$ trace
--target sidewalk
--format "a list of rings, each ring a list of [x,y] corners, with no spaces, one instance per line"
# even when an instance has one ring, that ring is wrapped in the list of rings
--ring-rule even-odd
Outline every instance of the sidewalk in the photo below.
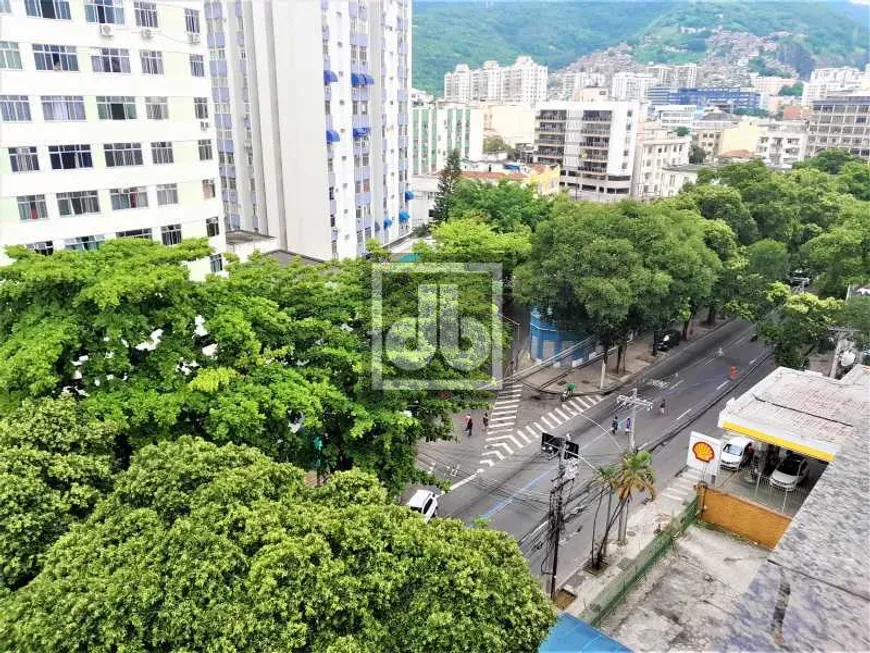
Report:
[[[576,368],[560,368],[548,367],[537,370],[522,379],[523,384],[533,387],[539,391],[556,394],[561,393],[569,382],[575,384],[575,395],[607,393],[617,389],[639,374],[650,365],[671,355],[671,352],[659,352],[654,356],[652,352],[652,333],[646,333],[627,344],[623,362],[618,373],[616,372],[617,352],[615,348],[611,350],[603,386],[601,388],[601,353],[596,358]],[[706,326],[703,319],[697,317],[690,325],[688,338],[672,351],[677,352],[686,344],[697,340],[726,322],[723,318],[717,321],[714,327]]]

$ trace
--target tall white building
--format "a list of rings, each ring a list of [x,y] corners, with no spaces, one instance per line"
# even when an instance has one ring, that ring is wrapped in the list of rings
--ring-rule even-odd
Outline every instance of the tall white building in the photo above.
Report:
[[[756,144],[755,154],[760,157],[768,166],[777,168],[788,169],[805,158],[807,139],[807,127],[804,121],[766,121],[759,123],[760,131]]]
[[[674,66],[658,64],[660,65],[651,65],[646,67],[646,73],[655,77],[656,79],[654,86],[664,86],[672,89],[697,87],[698,77],[698,67],[694,64],[690,64]]]
[[[221,211],[219,183],[201,2],[182,0],[166,3],[101,0],[0,0],[0,212],[0,246],[22,244],[45,255],[62,249],[91,250],[108,239],[127,237],[154,239],[170,246],[190,237],[208,237],[216,255],[191,265],[195,278],[222,269],[222,253],[226,248]],[[0,250],[0,263],[9,260]]]
[[[412,176],[436,174],[445,167],[449,154],[454,150],[458,151],[462,159],[479,160],[483,152],[483,109],[478,106],[438,101],[412,106],[411,140]]]
[[[657,78],[653,75],[642,73],[620,72],[615,73],[611,81],[611,98],[615,100],[643,100],[647,98],[650,89],[658,83]]]
[[[870,89],[832,94],[823,100],[818,100],[813,103],[813,113],[808,125],[808,132],[805,156],[812,157],[827,149],[841,149],[870,162]]]
[[[825,99],[832,92],[856,89],[866,85],[866,80],[870,79],[867,73],[851,67],[842,67],[838,68],[822,68],[814,70],[811,74],[809,81],[805,83],[800,103],[804,106],[812,106],[814,101]]]
[[[694,124],[696,114],[698,111],[696,105],[658,105],[651,107],[651,111],[656,120],[660,122],[664,127],[675,129],[680,127],[684,127],[691,130]]]
[[[253,231],[271,239],[270,248],[287,250],[314,258],[351,257],[363,254],[369,237],[386,244],[409,232],[408,143],[410,77],[410,0],[370,2],[363,0],[323,0],[319,2],[216,0],[205,3],[222,180],[224,184],[224,211],[230,230],[229,241]]]
[[[641,106],[639,102],[602,101],[598,102],[547,102],[539,105],[536,118],[535,149],[534,162],[561,166],[561,184],[572,198],[606,202],[625,199],[630,195],[638,126],[641,120]]]
[[[585,88],[600,87],[606,86],[606,77],[603,73],[580,71],[565,73],[562,78],[562,86],[561,95],[563,99],[569,100],[573,99],[575,91]]]
[[[639,200],[650,200],[661,197],[670,197],[677,194],[683,185],[676,185],[676,176],[667,169],[687,165],[691,148],[691,135],[677,136],[674,129],[668,128],[659,123],[650,121],[641,123],[639,128],[632,183],[632,197]]]
[[[471,69],[465,64],[458,64],[453,72],[446,73],[444,78],[445,100],[465,103],[476,100],[490,102],[517,103],[531,106],[546,99],[548,72],[547,67],[536,64],[531,58],[520,56],[511,66],[503,67],[495,61],[486,61],[480,69]]]

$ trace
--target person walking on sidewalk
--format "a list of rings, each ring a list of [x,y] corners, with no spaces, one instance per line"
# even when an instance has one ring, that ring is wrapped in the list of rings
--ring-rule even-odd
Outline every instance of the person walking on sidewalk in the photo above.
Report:
[[[630,434],[631,430],[631,424],[632,422],[631,417],[627,417],[625,421],[624,426],[624,432],[626,436]]]
[[[611,433],[615,436],[618,430],[619,424],[619,422],[618,417],[615,414],[612,419],[611,426]]]
[[[466,415],[465,430],[466,434],[469,438],[472,437],[473,431],[473,417],[469,414]]]
[[[488,411],[485,411],[482,418],[483,425],[484,429],[488,429],[489,421],[489,415]]]
[[[667,407],[666,398],[663,397],[660,403],[659,408],[659,412],[661,416],[662,416],[666,415]]]

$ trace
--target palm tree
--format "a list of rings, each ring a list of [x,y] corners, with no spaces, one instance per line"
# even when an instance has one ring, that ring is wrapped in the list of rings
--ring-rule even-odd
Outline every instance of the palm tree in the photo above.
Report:
[[[612,500],[616,487],[616,482],[619,470],[616,466],[607,466],[605,467],[599,467],[596,471],[595,483],[601,486],[598,498],[598,503],[593,521],[592,544],[592,559],[594,564],[596,559],[595,550],[595,535],[598,517],[605,493],[607,496],[607,507],[606,511],[605,524],[610,523],[612,516]],[[605,537],[601,544],[601,550],[599,557],[603,560],[606,554],[606,532]]]

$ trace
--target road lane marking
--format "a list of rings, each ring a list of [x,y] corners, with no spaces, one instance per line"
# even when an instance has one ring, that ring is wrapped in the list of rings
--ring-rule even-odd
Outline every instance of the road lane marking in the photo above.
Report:
[[[460,487],[473,480],[481,470],[479,470],[476,472],[458,482],[451,484],[450,491],[457,489]],[[491,464],[492,464],[492,461],[484,461]]]
[[[484,446],[489,447],[503,447],[506,451],[508,456],[512,455],[514,452],[512,448],[508,444],[504,442],[495,442]],[[491,449],[494,450],[496,449]]]
[[[703,363],[703,366],[705,366],[712,362],[716,359],[712,357],[708,359]]]
[[[687,409],[687,410],[678,417],[677,416],[677,421],[678,421],[691,412],[692,409]]]
[[[584,412],[586,410],[586,406],[580,401],[576,399],[569,403],[570,406],[580,413]]]
[[[719,390],[729,383],[729,381],[727,380],[725,381],[724,381],[716,387],[716,390]]]
[[[505,414],[515,414],[518,410],[518,405],[513,407],[501,408],[495,409],[494,408],[490,415]]]
[[[480,461],[480,464],[486,464],[490,467],[492,467],[495,463],[494,461],[487,459],[485,459]]]
[[[565,414],[564,412],[557,408],[558,409],[554,409],[554,412],[560,416],[563,420],[567,420],[570,419],[569,415]]]
[[[501,422],[512,422],[516,420],[516,416],[512,414],[513,415],[504,415],[496,417],[491,415],[490,419],[490,423]]]
[[[755,363],[757,359],[758,358],[753,358],[755,359],[750,360],[748,364],[751,365]]]
[[[499,461],[504,459],[505,456],[499,450],[495,449],[488,449],[490,450],[485,450],[482,455],[487,456],[496,455],[499,459]]]
[[[541,415],[540,420],[546,424],[548,428],[554,428],[558,426],[559,422],[551,423],[547,416],[548,415]],[[551,418],[554,420],[555,421],[555,418]]]
[[[514,500],[514,498],[527,490],[538,482],[543,478],[553,473],[552,469],[546,469],[546,470],[519,489],[510,495],[510,497],[503,501],[497,503],[485,513],[480,516],[483,518],[488,519],[500,511]]]
[[[536,431],[531,425],[527,425],[525,428],[528,433],[534,438],[536,438],[540,435],[540,431]]]
[[[494,403],[494,407],[501,406],[507,407],[508,406],[520,403],[521,399],[499,399]]]
[[[492,438],[487,438],[487,441],[492,442],[496,442],[509,439],[517,448],[522,448],[524,445],[512,435],[505,435]]]
[[[532,442],[532,439],[523,432],[519,430],[517,432],[517,436],[523,439],[527,444]]]
[[[546,428],[541,426],[539,422],[534,422],[534,426],[537,430],[539,434],[545,432]]]
[[[684,380],[682,379],[681,379],[672,386],[671,387],[670,389],[673,390],[681,384],[682,384]]]

